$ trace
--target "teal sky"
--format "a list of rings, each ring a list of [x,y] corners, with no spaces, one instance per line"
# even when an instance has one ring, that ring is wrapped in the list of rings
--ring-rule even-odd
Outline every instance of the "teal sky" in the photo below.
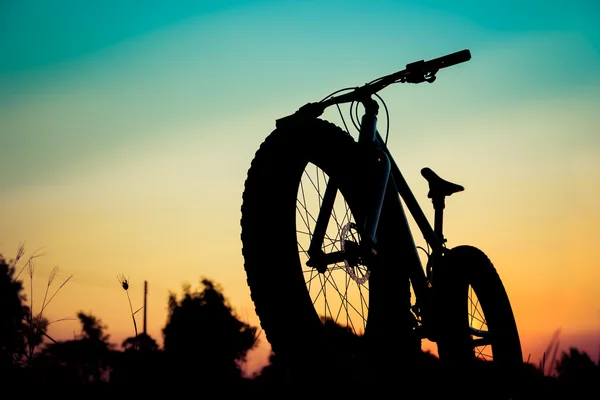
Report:
[[[470,62],[441,71],[434,85],[394,85],[381,93],[391,113],[390,148],[424,210],[431,212],[419,169],[428,165],[445,178],[465,185],[466,192],[448,200],[445,227],[454,244],[467,243],[482,247],[494,260],[509,291],[524,340],[524,354],[545,348],[538,336],[541,332],[548,337],[560,326],[575,334],[600,331],[600,307],[597,294],[600,277],[596,238],[600,217],[596,201],[600,196],[600,25],[600,3],[596,0],[550,1],[392,1],[284,0],[228,1],[4,0],[0,2],[0,227],[0,253],[10,256],[20,241],[28,241],[30,251],[45,245],[50,251],[46,262],[76,276],[63,299],[56,298],[57,319],[71,314],[74,302],[102,317],[115,337],[128,337],[131,320],[125,309],[115,276],[123,271],[134,283],[148,279],[153,292],[151,335],[158,338],[166,313],[163,305],[167,290],[176,290],[182,281],[196,282],[200,272],[223,284],[234,305],[240,305],[253,317],[241,261],[239,226],[241,196],[248,167],[259,145],[274,128],[274,120],[343,87],[355,86],[401,69],[409,62],[433,58],[466,48],[473,53]],[[328,110],[324,117],[340,123],[335,110]],[[64,333],[71,336],[74,325],[64,325]]]
[[[0,132],[3,144],[0,148],[0,184],[5,188],[55,179],[120,147],[132,152],[150,140],[178,141],[177,128],[190,125],[209,126],[215,121],[232,118],[273,107],[284,114],[341,86],[358,85],[376,76],[402,68],[408,61],[434,57],[464,48],[471,48],[474,59],[465,74],[451,78],[461,85],[461,92],[486,88],[486,101],[550,96],[597,85],[600,80],[600,34],[596,22],[600,6],[594,0],[562,2],[499,2],[385,1],[369,2],[347,1],[105,1],[30,1],[4,1],[0,13]],[[213,141],[221,133],[198,130],[193,134]]]

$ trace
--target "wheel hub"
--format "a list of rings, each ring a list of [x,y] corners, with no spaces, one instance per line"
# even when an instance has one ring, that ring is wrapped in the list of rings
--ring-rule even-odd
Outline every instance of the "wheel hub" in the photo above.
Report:
[[[353,280],[358,284],[364,284],[369,278],[370,274],[370,270],[367,270],[363,276],[359,276],[356,274],[357,266],[362,263],[362,259],[360,255],[360,247],[356,240],[358,237],[357,227],[355,223],[350,222],[344,226],[341,232],[341,249],[345,256],[343,261],[345,266],[346,271]],[[352,230],[354,230],[355,234],[352,234]],[[346,238],[354,239],[353,241]]]

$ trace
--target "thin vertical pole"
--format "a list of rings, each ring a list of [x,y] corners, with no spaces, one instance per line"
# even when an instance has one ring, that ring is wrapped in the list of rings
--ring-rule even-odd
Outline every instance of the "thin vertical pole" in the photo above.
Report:
[[[144,300],[143,305],[144,303],[143,310],[143,333],[146,334],[147,332],[146,327],[147,329],[147,294],[148,290],[147,289],[148,285],[147,281],[144,281]]]

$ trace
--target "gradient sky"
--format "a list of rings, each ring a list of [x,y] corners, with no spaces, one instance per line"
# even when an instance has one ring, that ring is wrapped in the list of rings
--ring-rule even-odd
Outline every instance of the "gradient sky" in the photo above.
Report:
[[[74,316],[80,309],[102,318],[115,344],[134,334],[127,299],[116,278],[119,272],[129,277],[134,308],[142,306],[143,280],[149,282],[148,331],[160,342],[169,291],[179,292],[184,281],[196,285],[203,275],[222,285],[226,296],[241,317],[257,325],[242,266],[239,218],[244,179],[255,151],[274,126],[274,120],[343,87],[355,86],[403,68],[407,63],[470,48],[473,60],[441,72],[434,85],[392,86],[381,93],[391,113],[389,146],[427,215],[432,215],[420,169],[428,165],[446,179],[465,185],[466,190],[447,199],[445,228],[449,246],[472,243],[490,255],[509,293],[522,337],[524,354],[537,362],[555,330],[562,328],[562,346],[578,345],[596,358],[600,340],[600,263],[597,256],[598,199],[600,195],[600,29],[597,23],[600,7],[596,0],[519,2],[441,1],[146,1],[7,0],[0,8],[0,253],[13,258],[20,242],[25,242],[28,256],[41,248],[33,282],[34,310],[39,306],[51,268],[60,267],[58,280],[74,275],[45,312],[50,320]],[[50,335],[65,339],[80,329],[78,321],[64,321],[51,325]],[[261,363],[269,346],[264,345],[254,363]],[[324,115],[338,123],[333,112]]]

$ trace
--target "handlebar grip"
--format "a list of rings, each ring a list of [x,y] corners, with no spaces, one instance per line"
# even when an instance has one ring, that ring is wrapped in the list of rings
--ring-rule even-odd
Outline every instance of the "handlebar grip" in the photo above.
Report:
[[[436,69],[440,69],[452,66],[461,63],[465,62],[471,59],[471,54],[469,49],[465,49],[460,51],[453,53],[434,59],[430,60],[426,62],[427,67],[432,67]]]

